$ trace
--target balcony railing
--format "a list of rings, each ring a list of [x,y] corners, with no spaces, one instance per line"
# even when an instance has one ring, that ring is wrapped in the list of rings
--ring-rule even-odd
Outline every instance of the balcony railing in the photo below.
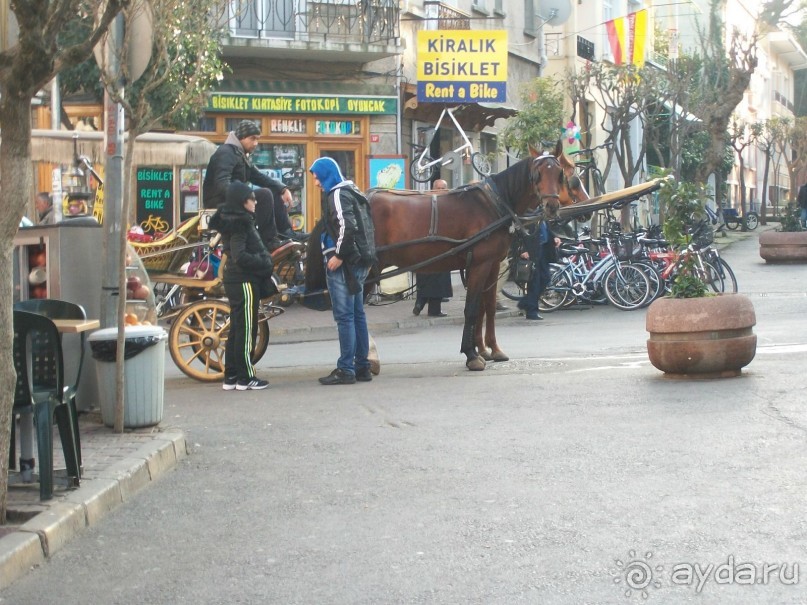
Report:
[[[262,39],[278,39],[311,41],[316,39],[346,43],[378,44],[390,43],[400,37],[400,10],[398,0],[251,0],[232,0],[228,6],[228,27],[232,36]]]
[[[437,20],[437,27],[431,29],[446,30],[470,30],[470,15],[445,4],[439,1],[424,0],[424,11],[428,20]]]

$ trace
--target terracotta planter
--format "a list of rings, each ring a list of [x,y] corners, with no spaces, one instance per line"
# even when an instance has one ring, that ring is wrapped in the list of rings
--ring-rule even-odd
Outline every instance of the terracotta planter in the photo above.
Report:
[[[703,377],[737,376],[754,358],[757,338],[752,329],[756,322],[754,308],[749,298],[740,294],[723,294],[717,296],[688,299],[659,298],[649,306],[646,318],[646,328],[650,335],[647,345],[650,360],[654,367],[670,375],[695,375]]]
[[[768,263],[803,263],[807,262],[807,231],[797,232],[789,232],[767,231],[760,234],[759,239],[760,248],[759,252],[761,257]]]

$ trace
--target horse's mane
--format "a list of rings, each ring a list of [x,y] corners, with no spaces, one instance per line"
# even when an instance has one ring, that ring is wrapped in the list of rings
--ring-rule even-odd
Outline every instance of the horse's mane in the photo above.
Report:
[[[530,171],[533,158],[529,156],[520,160],[514,164],[499,172],[488,177],[494,184],[497,191],[502,199],[510,208],[515,210],[515,206],[516,202],[523,192],[523,187],[531,187]]]

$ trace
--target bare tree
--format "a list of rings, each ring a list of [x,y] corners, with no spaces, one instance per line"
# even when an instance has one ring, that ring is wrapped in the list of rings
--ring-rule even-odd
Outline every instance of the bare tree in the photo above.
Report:
[[[729,139],[732,147],[736,153],[738,162],[738,172],[740,195],[740,208],[742,217],[746,217],[746,207],[747,195],[745,183],[745,158],[744,154],[747,149],[755,144],[758,133],[757,127],[750,125],[734,117],[729,125]],[[748,230],[743,221],[742,230]]]
[[[767,225],[767,212],[770,169],[778,148],[785,139],[786,121],[776,116],[767,120],[763,123],[752,124],[752,127],[757,131],[756,138],[756,143],[757,147],[763,154],[765,159],[764,162],[763,181],[760,205],[760,220],[763,225]]]
[[[87,58],[121,8],[127,4],[128,0],[15,0],[9,4],[19,28],[17,40],[0,53],[0,130],[2,134],[0,145],[0,255],[0,452],[5,452],[0,457],[0,523],[5,523],[8,479],[8,457],[15,376],[12,354],[13,336],[12,303],[12,264],[13,240],[32,190],[33,174],[31,159],[31,128],[32,122],[31,101],[34,95],[64,68],[79,63]],[[89,35],[80,42],[67,46],[60,44],[60,34],[69,22],[83,17],[93,23]]]

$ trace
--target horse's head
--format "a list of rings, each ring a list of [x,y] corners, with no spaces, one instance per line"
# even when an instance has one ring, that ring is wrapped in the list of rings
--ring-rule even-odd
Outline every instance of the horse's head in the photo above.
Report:
[[[559,140],[553,153],[540,153],[530,146],[530,153],[532,157],[531,176],[534,191],[547,219],[554,219],[560,206],[565,206],[590,199],[579,178],[576,174],[574,163],[563,153],[562,146]]]

